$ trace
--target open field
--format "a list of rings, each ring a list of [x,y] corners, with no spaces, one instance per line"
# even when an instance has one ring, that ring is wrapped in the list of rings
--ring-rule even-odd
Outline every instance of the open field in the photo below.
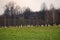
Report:
[[[16,27],[14,28],[10,27],[12,28],[0,28],[0,40],[60,40],[60,27],[58,26],[53,26],[55,27],[49,26],[51,27],[29,27],[17,28]]]

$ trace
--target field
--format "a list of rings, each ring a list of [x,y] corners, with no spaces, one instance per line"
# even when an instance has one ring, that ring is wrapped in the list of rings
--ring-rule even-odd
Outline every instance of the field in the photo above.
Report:
[[[5,28],[0,28],[0,40],[60,40],[60,27],[58,26],[52,26],[54,27],[50,26],[48,27],[27,27],[19,28],[15,27]]]

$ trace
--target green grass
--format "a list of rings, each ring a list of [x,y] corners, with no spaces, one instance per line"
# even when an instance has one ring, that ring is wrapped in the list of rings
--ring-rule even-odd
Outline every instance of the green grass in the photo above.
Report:
[[[0,28],[0,40],[60,40],[60,27],[58,26],[54,26],[56,27],[49,26],[51,27],[29,27],[17,28]]]

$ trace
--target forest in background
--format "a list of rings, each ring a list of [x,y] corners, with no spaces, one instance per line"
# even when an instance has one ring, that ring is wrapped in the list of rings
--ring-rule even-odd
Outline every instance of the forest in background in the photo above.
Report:
[[[51,25],[53,26],[54,24],[59,25],[60,23],[60,9],[55,9],[52,3],[51,6],[50,10],[47,9],[45,4],[44,2],[40,11],[33,12],[32,10],[31,12],[31,9],[29,7],[24,9],[20,9],[20,7],[15,5],[13,2],[9,2],[5,7],[6,8],[3,14],[3,15],[0,16],[0,26],[22,26],[20,25],[24,26],[29,25],[38,26],[45,25],[43,26],[48,25],[46,26]]]

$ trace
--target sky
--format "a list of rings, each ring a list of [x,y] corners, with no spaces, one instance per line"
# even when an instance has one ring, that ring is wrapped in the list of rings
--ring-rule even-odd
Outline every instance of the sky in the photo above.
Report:
[[[56,9],[60,8],[60,0],[0,0],[0,15],[2,15],[4,11],[5,7],[5,5],[9,3],[11,1],[13,1],[22,8],[24,7],[28,7],[33,11],[37,11],[41,10],[43,2],[44,4],[45,2],[47,9],[50,9],[51,2],[53,4]]]

